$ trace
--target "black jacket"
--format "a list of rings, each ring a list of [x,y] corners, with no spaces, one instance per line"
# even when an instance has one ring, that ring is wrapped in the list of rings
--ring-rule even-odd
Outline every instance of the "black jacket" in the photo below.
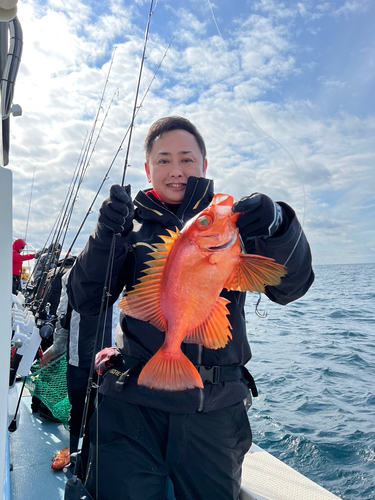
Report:
[[[185,222],[207,207],[214,196],[213,182],[207,179],[190,177],[184,199],[175,215],[148,191],[140,191],[134,201],[136,206],[134,228],[127,236],[117,236],[110,293],[113,304],[125,287],[128,291],[137,283],[154,244],[161,241],[157,235],[167,235],[166,229],[182,228]],[[172,412],[187,413],[217,409],[237,403],[248,396],[249,390],[245,379],[206,385],[204,390],[198,388],[179,392],[156,391],[137,385],[137,376],[130,376],[124,386],[117,384],[119,373],[114,370],[107,373],[101,386],[101,392],[115,398]],[[264,240],[256,239],[246,248],[247,253],[255,253],[273,258],[282,265],[287,261],[288,274],[278,287],[268,287],[265,294],[273,301],[280,304],[286,304],[301,297],[310,287],[314,279],[311,263],[311,255],[308,243],[293,210],[285,204],[281,204],[288,222],[286,232],[280,236]],[[97,314],[100,304],[112,235],[98,226],[79,257],[70,275],[68,293],[72,307],[82,314]],[[195,365],[214,366],[244,366],[251,359],[251,350],[247,339],[244,307],[246,293],[223,290],[221,295],[231,301],[228,307],[233,339],[224,349],[212,350],[193,344],[182,344],[182,350]],[[120,316],[122,334],[117,336],[117,345],[124,357],[130,356],[147,362],[163,344],[165,334],[148,323],[130,317]]]

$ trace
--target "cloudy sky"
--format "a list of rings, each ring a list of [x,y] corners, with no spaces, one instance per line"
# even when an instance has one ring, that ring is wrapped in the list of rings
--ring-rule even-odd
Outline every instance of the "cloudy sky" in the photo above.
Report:
[[[315,264],[375,262],[375,98],[375,5],[374,0],[286,0],[282,2],[270,0],[158,0],[154,4],[139,99],[152,84],[137,115],[131,145],[126,183],[131,183],[133,193],[147,186],[144,170],[143,140],[151,123],[162,115],[179,114],[193,120],[205,138],[208,150],[209,176],[215,180],[216,192],[225,192],[239,198],[257,191],[288,203],[295,209],[311,244]],[[75,253],[81,250],[96,223],[98,210],[111,185],[121,181],[127,143],[124,138],[131,119],[150,5],[150,1],[100,0],[18,0],[18,15],[23,31],[24,47],[13,100],[23,108],[23,116],[11,118],[11,146],[9,167],[13,170],[14,193],[13,234],[16,238],[27,235],[28,242],[37,248],[43,247],[66,197],[83,148],[88,147],[85,176],[77,200],[64,247],[69,247],[109,167],[114,165],[73,248]],[[87,139],[92,133],[96,115],[97,123],[92,139],[95,149],[87,146]]]

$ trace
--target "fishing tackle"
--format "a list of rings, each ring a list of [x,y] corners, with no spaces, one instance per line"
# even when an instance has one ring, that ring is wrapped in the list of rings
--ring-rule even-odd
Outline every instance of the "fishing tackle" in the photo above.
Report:
[[[66,470],[69,477],[65,487],[65,492],[64,499],[67,500],[81,499],[80,495],[83,491],[88,494],[87,499],[90,499],[91,497],[83,485],[81,480],[78,476],[80,465],[81,455],[88,411],[90,395],[92,390],[96,351],[94,347],[92,356],[86,392],[83,413],[80,430],[77,450],[74,463],[73,472]],[[113,233],[106,274],[101,303],[94,342],[93,346],[97,346],[99,339],[101,326],[101,322],[105,307],[108,311],[109,294],[107,292],[110,287],[115,248],[116,235]]]
[[[81,498],[82,491],[87,492],[78,476],[80,465],[83,442],[87,418],[90,395],[92,390],[96,351],[93,349],[92,357],[88,380],[81,426],[79,436],[78,445],[72,475],[68,479],[65,489],[65,500],[73,500]],[[120,146],[117,151],[116,156],[120,150],[126,136],[129,131],[129,136],[127,149],[122,180],[122,186],[124,186],[125,176],[128,163],[128,158],[134,122],[137,112],[137,105],[141,78],[144,62],[150,23],[153,12],[153,0],[151,0],[150,10],[148,20],[138,81],[135,100],[133,110],[132,120],[130,125]],[[107,312],[109,297],[107,291],[110,287],[111,278],[114,259],[116,235],[113,233],[106,274],[96,332],[94,346],[98,345],[101,322],[105,306]],[[113,164],[113,160],[108,170],[92,204],[88,212],[89,213],[95,200],[98,195],[101,188],[108,176],[109,171]],[[102,339],[104,336],[104,328],[103,326]],[[83,222],[79,230],[82,230]]]
[[[15,432],[17,429],[17,417],[20,404],[23,392],[26,382],[26,377],[24,377],[23,380],[22,388],[21,388],[17,404],[14,416],[8,427],[8,431],[11,432]]]
[[[261,301],[262,296],[259,292],[259,296],[255,307],[255,314],[260,318],[266,318],[268,314],[267,315],[267,311],[261,312],[260,312],[258,307]]]
[[[77,239],[86,221],[88,216],[93,212],[93,207],[97,199],[104,184],[109,178],[109,174],[117,158],[128,135],[130,131],[130,125],[129,125],[108,168],[98,189],[94,197],[72,242],[67,252],[67,256],[70,254]],[[158,67],[154,73],[152,78],[146,90],[143,95],[139,105],[137,106],[134,118],[136,117],[146,98],[150,90],[152,84],[155,79],[157,74],[160,69],[169,49],[170,49],[173,39],[173,37],[167,48]]]
[[[30,214],[31,202],[33,189],[34,183],[36,166],[34,165],[33,175],[31,188],[29,204],[27,219],[25,233],[24,241],[27,241],[27,235],[29,218]]]
[[[145,34],[145,38],[142,57],[140,67],[136,91],[132,117],[130,125],[129,137],[128,142],[125,160],[123,172],[122,183],[120,184],[124,187],[125,176],[128,165],[128,160],[133,129],[134,127],[135,115],[136,117],[137,104],[143,68],[145,59],[145,55],[147,44],[151,17],[154,13],[153,8],[153,0],[151,2],[151,3],[149,16]]]
[[[86,133],[86,135],[67,193],[60,212],[51,231],[43,250],[39,253],[43,254],[46,251],[47,243],[53,231],[54,233],[50,247],[52,250],[49,258],[43,265],[42,272],[42,276],[34,293],[32,298],[34,299],[33,308],[37,315],[42,315],[50,296],[51,290],[54,284],[55,280],[59,278],[64,270],[66,260],[69,256],[71,252],[71,247],[68,251],[58,271],[55,262],[58,261],[63,247],[68,229],[80,188],[82,184],[91,158],[109,112],[109,110],[118,91],[117,89],[111,100],[94,143],[93,138],[96,129],[106,90],[113,64],[116,47],[112,57],[94,122],[88,138]],[[55,272],[52,278],[46,286],[46,282],[48,274],[51,268],[55,268]],[[32,274],[35,272],[35,267]]]
[[[291,159],[297,170],[301,182],[303,193],[303,198],[304,202],[303,207],[303,212],[301,224],[301,229],[299,235],[295,244],[289,255],[283,264],[285,267],[296,250],[296,249],[302,236],[306,210],[306,196],[305,187],[301,173],[301,172],[294,158],[288,150],[277,140],[260,127],[254,118],[248,107],[247,103],[240,84],[237,85],[244,99],[244,105],[247,112],[255,126],[264,134],[273,141],[280,147],[284,150]],[[224,39],[219,29],[210,0],[207,0],[212,16],[215,25],[218,32],[220,38],[224,41]],[[255,313],[260,317],[266,317],[268,313],[262,314],[264,313],[259,313],[258,307],[260,300],[260,298],[256,304]]]

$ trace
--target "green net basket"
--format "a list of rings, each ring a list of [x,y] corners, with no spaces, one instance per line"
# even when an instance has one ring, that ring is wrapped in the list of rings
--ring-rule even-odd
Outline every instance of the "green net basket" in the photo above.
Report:
[[[66,426],[68,425],[69,415],[71,407],[68,396],[66,376],[67,368],[67,362],[65,355],[53,361],[48,367],[41,369],[39,360],[31,366],[31,374],[27,377],[26,386],[31,394],[41,400],[44,404],[51,412],[54,417],[62,422]]]

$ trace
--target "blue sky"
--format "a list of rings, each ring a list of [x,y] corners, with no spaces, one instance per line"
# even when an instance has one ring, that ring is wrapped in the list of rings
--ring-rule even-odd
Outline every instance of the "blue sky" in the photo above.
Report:
[[[239,198],[257,191],[288,203],[295,209],[311,244],[314,262],[320,264],[375,262],[375,138],[375,59],[375,0],[308,1],[236,0],[158,0],[154,5],[140,94],[144,94],[173,37],[172,44],[137,116],[130,152],[130,165],[126,176],[134,193],[147,186],[144,170],[143,140],[151,123],[163,115],[180,114],[192,120],[204,136],[208,150],[209,176],[215,180],[216,192],[225,192]],[[24,237],[34,168],[35,176],[27,235],[28,242],[37,248],[43,247],[64,200],[86,135],[93,126],[114,49],[115,54],[97,130],[110,107],[88,167],[66,240],[69,246],[123,138],[131,118],[150,1],[20,1],[17,14],[24,32],[24,48],[13,100],[23,108],[23,117],[12,118],[10,166],[14,173],[14,237]],[[81,250],[96,223],[98,210],[112,183],[120,183],[125,154],[121,151],[74,248],[76,253]]]

